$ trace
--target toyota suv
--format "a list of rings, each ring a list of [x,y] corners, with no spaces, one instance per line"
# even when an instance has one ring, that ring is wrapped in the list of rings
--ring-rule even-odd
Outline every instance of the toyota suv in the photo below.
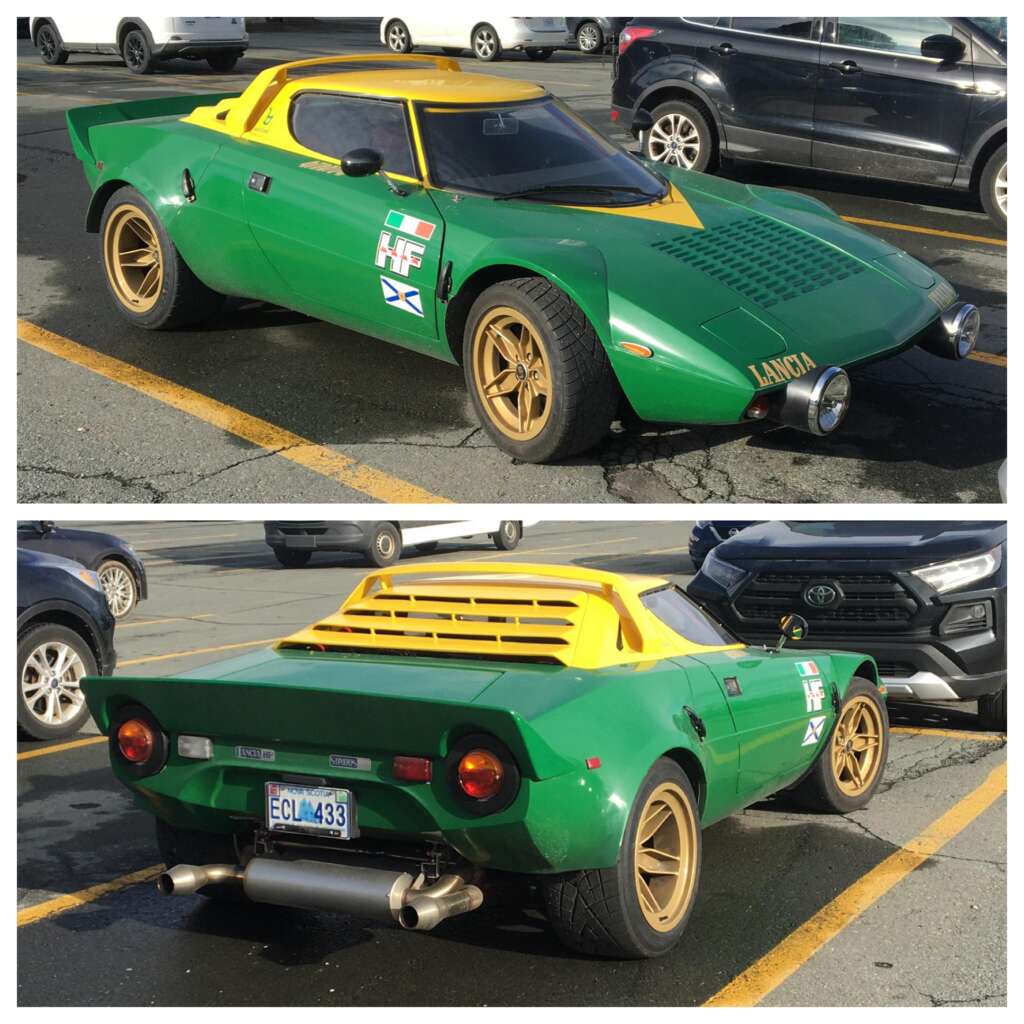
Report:
[[[1007,214],[1007,18],[856,17],[747,17],[635,18],[620,35],[610,117],[640,136],[645,157],[699,171],[713,171],[721,157],[806,167],[860,176],[968,190],[976,194],[993,221],[1004,227]]]
[[[1006,729],[1006,525],[1001,522],[770,522],[751,526],[712,549],[686,591],[748,643],[776,642],[780,615],[796,611],[808,620],[811,646],[869,652],[875,658],[892,700],[977,700],[982,723],[989,728]]]

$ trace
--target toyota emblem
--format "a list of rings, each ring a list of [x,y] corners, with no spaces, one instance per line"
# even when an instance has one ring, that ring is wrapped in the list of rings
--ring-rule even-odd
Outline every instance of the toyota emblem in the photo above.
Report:
[[[811,607],[820,608],[826,608],[836,603],[840,596],[837,587],[827,583],[813,583],[806,588],[803,595],[804,602]]]

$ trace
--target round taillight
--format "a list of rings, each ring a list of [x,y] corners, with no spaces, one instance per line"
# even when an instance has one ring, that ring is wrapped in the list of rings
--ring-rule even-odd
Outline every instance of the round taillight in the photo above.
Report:
[[[491,752],[481,749],[473,749],[465,754],[460,760],[457,771],[459,785],[465,794],[475,799],[484,800],[495,796],[501,788],[504,772],[501,760]]]
[[[133,764],[140,764],[144,762],[152,755],[156,742],[156,738],[151,727],[142,720],[133,718],[125,721],[120,725],[117,731],[117,742],[120,753],[126,760]]]

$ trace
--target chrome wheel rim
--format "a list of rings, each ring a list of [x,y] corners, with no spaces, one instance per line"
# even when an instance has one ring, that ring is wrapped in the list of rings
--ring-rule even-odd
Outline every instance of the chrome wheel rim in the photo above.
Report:
[[[392,49],[399,52],[405,49],[408,39],[408,35],[405,29],[402,25],[392,25],[389,30],[388,37],[389,44]]]
[[[134,581],[127,569],[119,565],[112,565],[102,570],[98,576],[103,587],[110,610],[115,618],[121,618],[130,612],[134,606],[135,600],[135,588]]]
[[[71,721],[81,710],[85,697],[79,683],[86,673],[84,664],[76,651],[64,642],[51,641],[39,645],[31,653],[23,666],[20,683],[22,700],[34,718],[44,725],[57,726]]]
[[[837,786],[846,796],[857,797],[869,789],[876,779],[881,763],[883,725],[880,712],[877,706],[868,696],[857,696],[844,707],[833,735],[831,756],[834,776]]]
[[[694,123],[684,114],[672,113],[659,118],[649,130],[647,144],[648,157],[658,162],[663,162],[686,169],[691,169],[699,158],[701,150],[700,136]]]
[[[634,847],[634,873],[636,890],[640,908],[648,924],[655,930],[661,932],[671,931],[679,924],[691,903],[696,885],[697,859],[697,826],[691,806],[681,788],[676,783],[666,782],[656,788],[649,796],[641,812]]]
[[[1007,173],[1007,164],[1005,161],[1000,168],[995,178],[994,187],[994,195],[997,205],[1004,217],[1007,216],[1007,192],[1008,188]]]
[[[484,58],[492,56],[495,51],[496,41],[494,36],[489,30],[482,30],[477,33],[475,40],[475,49],[479,57]]]
[[[156,231],[143,211],[133,204],[125,204],[114,211],[107,223],[104,238],[105,268],[113,291],[122,304],[134,312],[141,313],[149,311],[159,300],[163,284],[162,255]]]
[[[498,307],[491,310],[481,319],[473,339],[473,376],[478,396],[489,419],[502,433],[517,441],[531,440],[542,432],[550,417],[552,388],[547,351],[537,328],[519,312],[509,307]]]
[[[587,25],[580,30],[579,37],[579,42],[580,48],[586,52],[593,52],[600,46],[600,36],[596,27],[592,25]]]

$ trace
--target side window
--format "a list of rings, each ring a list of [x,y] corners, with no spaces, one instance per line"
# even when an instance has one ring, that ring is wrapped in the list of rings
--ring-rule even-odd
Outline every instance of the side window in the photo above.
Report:
[[[921,18],[909,17],[847,18],[839,17],[837,23],[837,44],[853,46],[901,54],[920,56],[922,40],[933,35],[952,35],[952,28],[949,22],[942,18]]]
[[[798,39],[810,40],[813,26],[815,19],[811,17],[733,17],[732,22],[732,27],[741,30]]]
[[[405,112],[400,103],[321,93],[299,93],[292,103],[290,119],[291,132],[297,142],[315,152],[336,158],[353,149],[370,148],[381,153],[384,171],[417,178],[407,127]]]
[[[740,642],[687,598],[678,588],[671,586],[641,594],[641,603],[656,617],[678,635],[696,644],[707,646],[718,646],[734,644]]]

